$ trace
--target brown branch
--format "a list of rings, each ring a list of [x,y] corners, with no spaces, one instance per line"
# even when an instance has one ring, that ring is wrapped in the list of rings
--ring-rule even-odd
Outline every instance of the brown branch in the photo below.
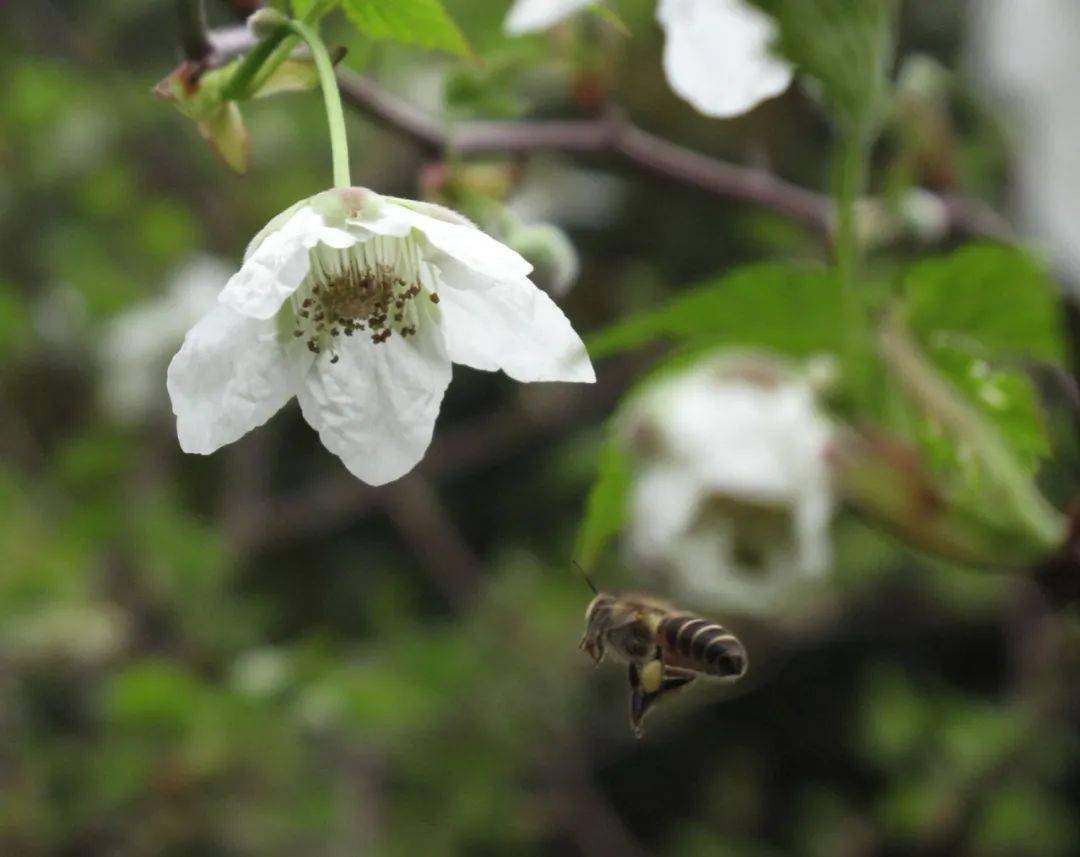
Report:
[[[644,174],[689,186],[720,197],[760,206],[793,220],[822,235],[829,236],[832,228],[832,202],[826,194],[800,187],[766,171],[722,161],[671,142],[642,129],[615,110],[595,119],[572,120],[468,121],[447,124],[419,110],[386,90],[372,79],[339,68],[338,80],[344,100],[369,118],[415,144],[426,155],[433,157],[447,151],[463,154],[521,154],[541,151],[615,156]],[[951,233],[1001,238],[1010,234],[1005,222],[981,202],[959,197],[942,197]],[[252,47],[253,39],[242,27],[218,29],[210,34],[217,55],[224,60]]]
[[[474,601],[482,582],[479,562],[454,524],[430,483],[420,475],[415,473],[389,486],[382,493],[382,506],[425,568],[429,578],[439,587],[451,606],[459,612],[463,611]]]
[[[641,129],[615,111],[598,119],[559,121],[467,121],[448,128],[390,94],[371,79],[340,69],[337,75],[344,100],[380,124],[408,138],[429,155],[448,149],[460,154],[504,154],[552,151],[574,154],[615,154],[645,173],[683,183],[726,198],[736,199],[769,208],[824,234],[829,231],[831,204],[826,196],[796,186],[762,170],[733,165],[684,148]]]
[[[204,0],[175,0],[179,34],[181,49],[186,60],[196,63],[203,63],[212,54],[213,50],[207,29]]]

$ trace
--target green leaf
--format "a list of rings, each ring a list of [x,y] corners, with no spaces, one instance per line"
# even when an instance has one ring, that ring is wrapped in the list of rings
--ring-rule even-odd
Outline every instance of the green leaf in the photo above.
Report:
[[[873,129],[882,115],[887,102],[888,73],[893,57],[894,0],[755,0],[756,4],[773,16],[779,24],[778,51],[795,64],[799,72],[812,78],[818,83],[823,99],[845,126],[866,131]]]
[[[245,172],[247,167],[249,140],[237,102],[224,99],[223,92],[239,61],[207,72],[193,82],[187,67],[182,65],[157,84],[154,91],[159,98],[172,102],[181,113],[195,121],[201,135],[229,167],[240,173]]]
[[[470,55],[470,48],[462,32],[438,0],[344,0],[344,9],[347,16],[360,32],[374,40],[386,40],[446,51],[459,56]]]
[[[769,348],[791,356],[803,356],[824,351],[838,351],[841,347],[843,307],[840,283],[833,274],[821,268],[778,264],[760,264],[742,268],[680,294],[664,307],[627,318],[589,337],[587,345],[593,358],[615,354],[658,341],[680,344],[732,345]]]
[[[1034,857],[1057,857],[1075,852],[1077,839],[1075,831],[1075,809],[1062,802],[1057,796],[1033,784],[1008,782],[984,796],[974,814],[970,839],[972,852],[993,857],[1022,853]]]
[[[1033,473],[1039,462],[1051,452],[1039,400],[1032,379],[1021,371],[993,366],[979,355],[947,343],[938,343],[930,347],[928,354],[938,371],[976,407],[985,420],[994,426],[1026,469]]]
[[[303,20],[308,23],[314,23],[338,5],[338,0],[292,0],[293,17]]]
[[[317,73],[313,60],[306,58],[297,59],[289,58],[274,69],[260,85],[253,97],[261,98],[288,92],[298,92],[311,90],[317,87],[319,82]]]
[[[909,325],[919,338],[932,345],[947,343],[994,360],[1013,358],[1034,358],[1062,365],[1066,352],[1057,287],[1045,269],[1022,250],[999,245],[979,244],[964,248],[944,258],[925,261],[915,266],[907,276],[905,285]]]
[[[616,438],[609,434],[600,451],[597,477],[590,492],[584,516],[579,526],[574,551],[576,558],[586,570],[593,566],[605,546],[623,527],[627,513],[628,500],[632,479],[632,471],[629,457]]]

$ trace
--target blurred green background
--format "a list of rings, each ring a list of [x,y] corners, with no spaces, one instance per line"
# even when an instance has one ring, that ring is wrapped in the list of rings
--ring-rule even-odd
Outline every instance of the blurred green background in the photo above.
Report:
[[[597,389],[514,385],[504,377],[457,368],[429,455],[417,473],[377,491],[359,484],[321,447],[292,404],[266,426],[207,459],[178,450],[164,385],[164,366],[203,304],[190,286],[218,286],[268,217],[330,183],[325,120],[316,94],[286,95],[243,105],[253,144],[248,175],[228,172],[182,116],[150,92],[179,60],[173,4],[143,0],[0,3],[0,813],[0,855],[662,854],[666,855],[1077,854],[1078,747],[1061,641],[1076,629],[1045,617],[1029,586],[1006,575],[977,575],[918,561],[850,516],[837,521],[837,569],[818,596],[792,613],[719,616],[748,640],[755,671],[734,689],[693,688],[652,718],[646,741],[631,737],[621,670],[596,669],[575,649],[589,593],[568,563],[575,529],[594,470],[603,419],[648,355],[600,363]],[[650,1],[618,3],[632,40],[595,18],[570,31],[510,41],[500,34],[505,0],[449,0],[450,8],[482,59],[473,64],[398,46],[367,44],[332,18],[326,38],[350,49],[344,64],[373,75],[409,103],[454,117],[587,116],[602,90],[646,128],[712,155],[766,166],[809,187],[827,187],[828,123],[800,87],[735,122],[708,121],[672,95],[659,71],[660,38]],[[581,257],[581,275],[561,304],[584,332],[742,261],[825,254],[818,238],[774,215],[630,173],[602,156],[577,161],[550,156],[489,163],[524,212],[565,226]],[[948,104],[946,143],[925,144],[926,113],[894,118],[878,151],[883,185],[901,168],[1000,203],[1008,189],[1009,150],[997,117],[958,81]],[[409,142],[350,113],[354,181],[383,192],[418,197],[433,167]],[[921,53],[958,69],[965,36],[964,3],[926,0],[904,4],[900,57]],[[606,589],[634,585],[616,550],[595,575]],[[209,2],[214,25],[236,22],[225,3]]]

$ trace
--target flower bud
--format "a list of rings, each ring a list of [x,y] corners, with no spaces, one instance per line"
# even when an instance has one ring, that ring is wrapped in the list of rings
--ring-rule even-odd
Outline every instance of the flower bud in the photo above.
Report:
[[[267,7],[258,10],[247,18],[247,25],[250,32],[257,38],[265,38],[281,27],[288,24],[288,18],[278,10]]]
[[[506,243],[529,261],[534,267],[532,276],[537,285],[553,296],[561,296],[568,292],[579,274],[580,266],[578,255],[572,243],[564,231],[552,223],[522,224],[513,229],[506,237]]]

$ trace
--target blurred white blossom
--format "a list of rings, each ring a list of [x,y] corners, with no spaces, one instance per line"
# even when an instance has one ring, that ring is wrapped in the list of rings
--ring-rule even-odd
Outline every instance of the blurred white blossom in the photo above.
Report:
[[[674,91],[705,115],[722,119],[740,115],[786,90],[792,79],[792,67],[773,53],[771,48],[778,28],[771,17],[743,0],[659,0],[656,15],[666,34],[663,64],[668,81]],[[543,29],[590,5],[593,0],[516,0],[505,21],[505,29],[512,33],[522,33]]]
[[[596,380],[583,344],[560,309],[528,279],[530,266],[520,255],[484,233],[455,212],[430,204],[384,197],[362,187],[328,191],[302,201],[274,218],[251,242],[242,267],[227,283],[214,307],[189,332],[168,370],[168,384],[182,449],[207,455],[265,422],[294,396],[321,440],[359,478],[375,486],[397,479],[416,466],[429,444],[453,362],[488,371],[502,370],[515,380],[589,382]]]
[[[286,687],[291,677],[291,666],[287,654],[280,649],[269,646],[248,650],[240,654],[233,663],[230,674],[231,685],[239,692],[252,697],[269,697],[278,693]]]
[[[612,175],[567,164],[559,161],[538,159],[530,164],[522,180],[506,203],[503,236],[507,243],[534,265],[534,280],[550,294],[560,297],[569,291],[581,271],[579,254],[563,227],[597,229],[609,224],[621,210],[625,195],[625,183]]]
[[[570,289],[580,272],[580,261],[576,250],[566,233],[556,225],[549,223],[524,223],[518,222],[513,224],[504,237],[507,245],[527,259],[533,267],[531,277],[544,291],[556,297],[564,296]]]
[[[179,268],[161,297],[144,302],[120,315],[110,323],[101,342],[99,353],[102,366],[102,396],[106,409],[117,420],[130,423],[143,419],[163,405],[166,400],[161,382],[168,362],[182,341],[188,329],[214,305],[218,294],[233,273],[224,260],[200,254]]]
[[[7,660],[43,661],[60,659],[88,667],[108,660],[118,654],[127,642],[130,630],[126,616],[120,610],[104,605],[73,603],[54,603],[35,610],[7,617],[4,629],[0,634],[0,656]]]
[[[1004,101],[1015,121],[1019,201],[1024,225],[1045,241],[1075,279],[1080,277],[1080,105],[1071,83],[1080,80],[1080,4],[1072,0],[982,0],[971,5],[971,33],[974,81]]]
[[[507,202],[507,207],[525,223],[553,222],[565,227],[598,229],[608,225],[621,213],[627,194],[626,182],[614,174],[585,168],[554,159],[535,158],[530,161],[520,182]]]
[[[630,403],[619,428],[636,461],[627,544],[638,563],[655,572],[684,597],[749,611],[770,609],[798,582],[822,575],[831,563],[830,520],[835,502],[826,455],[834,429],[816,405],[816,392],[808,377],[764,356],[729,354],[710,357],[683,371],[655,382]]]

